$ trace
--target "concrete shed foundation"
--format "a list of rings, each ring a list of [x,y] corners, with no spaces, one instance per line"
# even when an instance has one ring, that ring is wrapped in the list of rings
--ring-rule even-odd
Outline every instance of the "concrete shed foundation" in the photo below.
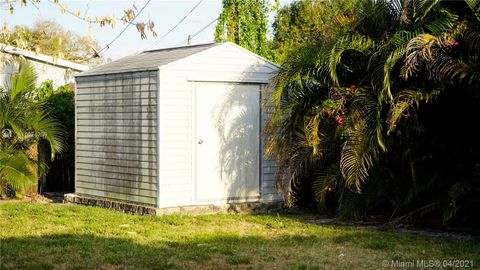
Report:
[[[235,214],[244,213],[251,213],[255,214],[280,212],[283,208],[283,203],[279,201],[273,202],[233,203],[228,203],[220,205],[211,204],[190,206],[183,206],[164,208],[156,208],[151,206],[131,203],[127,202],[111,200],[100,197],[89,196],[70,193],[64,195],[64,203],[68,203],[100,207],[117,211],[124,213],[138,215],[157,215],[180,214],[189,214],[193,215],[221,213],[231,213]]]

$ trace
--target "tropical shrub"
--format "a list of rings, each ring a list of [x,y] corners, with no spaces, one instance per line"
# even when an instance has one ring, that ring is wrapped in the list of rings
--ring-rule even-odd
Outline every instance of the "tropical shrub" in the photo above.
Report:
[[[476,197],[479,193],[480,145],[467,127],[480,120],[479,95],[480,18],[478,1],[410,1],[362,1],[356,13],[343,15],[352,17],[352,26],[334,42],[322,42],[303,47],[285,63],[285,69],[277,76],[272,101],[275,107],[274,114],[269,124],[269,153],[276,157],[280,165],[278,177],[279,185],[287,196],[299,199],[297,186],[302,185],[311,191],[318,205],[342,216],[360,218],[373,214],[383,214],[391,219],[421,217],[432,219],[454,220],[461,216],[475,218],[472,211],[480,205]]]
[[[36,146],[40,140],[44,140],[48,142],[52,153],[57,153],[63,150],[63,141],[62,130],[60,124],[49,116],[42,107],[42,102],[35,101],[36,75],[32,67],[27,63],[22,62],[19,66],[19,71],[13,75],[3,88],[0,88],[0,131],[1,135],[0,142],[0,190],[4,195],[7,190],[12,190],[16,192],[23,192],[27,186],[37,182],[38,173],[44,173],[47,168],[41,163],[37,163],[37,157]]]

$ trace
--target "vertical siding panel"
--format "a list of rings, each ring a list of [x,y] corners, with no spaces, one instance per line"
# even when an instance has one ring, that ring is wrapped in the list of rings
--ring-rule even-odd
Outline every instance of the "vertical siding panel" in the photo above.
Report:
[[[77,77],[75,128],[76,156],[75,172],[76,176],[76,192],[80,194],[103,197],[157,206],[158,145],[157,141],[158,85],[158,76],[157,71],[145,71],[83,77]]]
[[[276,162],[274,158],[268,157],[265,154],[266,145],[265,126],[269,119],[273,114],[273,104],[271,104],[270,98],[272,90],[269,88],[273,86],[264,86],[262,105],[264,105],[262,109],[262,145],[263,151],[262,174],[262,199],[265,201],[277,201],[283,199],[278,193],[276,187],[276,180],[275,175],[277,171],[277,166]]]
[[[161,202],[160,198],[161,194],[161,189],[160,182],[161,184],[160,169],[161,169],[160,164],[161,160],[160,151],[161,147],[160,144],[161,124],[160,119],[161,115],[160,106],[160,101],[161,79],[161,70],[157,70],[159,71],[156,71],[157,77],[156,97],[157,103],[156,121],[157,127],[157,133],[155,138],[157,145],[157,168],[156,187],[157,191],[156,196],[157,196],[156,201],[156,207],[160,208],[161,206]]]
[[[184,72],[173,69],[160,70],[160,78],[159,105],[162,108],[159,116],[160,128],[160,134],[159,138],[160,146],[160,153],[159,157],[161,161],[159,165],[160,185],[160,207],[167,207],[192,204],[192,196],[193,192],[192,179],[193,175],[192,160],[193,153],[191,143],[193,139],[192,128],[193,124],[192,115],[193,106],[192,99],[191,83],[187,82]]]

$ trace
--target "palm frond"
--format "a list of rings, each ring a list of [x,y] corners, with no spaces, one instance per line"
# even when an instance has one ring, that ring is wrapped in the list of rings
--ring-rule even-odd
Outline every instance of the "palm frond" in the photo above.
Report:
[[[431,11],[437,7],[442,0],[414,0],[416,1],[411,1],[413,7],[413,11],[414,11],[413,17],[416,23],[417,22],[422,21]]]
[[[392,12],[393,13],[399,18],[403,12],[404,6],[403,2],[400,0],[394,0],[386,2],[388,3],[390,8]]]
[[[414,105],[419,106],[421,102],[429,102],[435,99],[441,93],[441,89],[435,89],[428,91],[421,89],[410,89],[408,90],[403,90],[397,94],[396,98],[391,105],[391,108],[389,113],[388,122],[389,127],[388,131],[389,133],[393,131],[401,118],[405,116],[408,109]]]
[[[471,27],[466,28],[462,34],[462,36],[463,40],[468,49],[471,56],[474,57],[480,50],[480,32],[475,30]]]
[[[452,30],[458,23],[458,19],[459,19],[458,15],[448,11],[447,9],[438,9],[438,15],[433,16],[427,20],[422,24],[422,28],[426,29],[430,33],[434,35],[440,35],[444,33]]]
[[[314,174],[315,178],[312,184],[312,188],[314,193],[317,204],[321,207],[325,207],[325,203],[327,195],[332,192],[336,190],[339,185],[341,181],[341,177],[339,167],[338,169],[338,164],[332,163],[325,168],[325,165],[318,169]]]
[[[329,62],[329,67],[330,75],[334,83],[339,84],[339,79],[337,69],[340,64],[342,59],[342,55],[347,51],[355,51],[359,53],[367,55],[374,51],[377,47],[376,42],[369,38],[358,34],[351,34],[343,37],[338,40],[331,50]]]
[[[25,187],[34,183],[37,179],[37,162],[33,160],[29,159],[27,155],[21,151],[11,148],[10,148],[0,150],[0,186],[5,187],[9,187],[16,191],[23,191]]]
[[[388,36],[397,24],[402,13],[403,7],[399,0],[379,0],[375,1],[361,1],[362,5],[358,12],[358,18],[357,23],[353,30],[363,35],[375,40],[385,38],[383,37]]]
[[[287,150],[283,155],[276,158],[278,166],[278,170],[276,175],[278,188],[283,194],[289,197],[295,196],[293,191],[296,186],[301,183],[305,176],[316,161],[311,148],[305,146],[301,137],[297,133],[298,143],[291,143]]]
[[[432,59],[432,52],[434,48],[437,43],[438,39],[437,37],[430,34],[422,34],[410,40],[407,46],[407,54],[402,71],[402,77],[406,80],[414,73],[420,71],[421,67],[424,62]]]
[[[14,74],[12,78],[10,90],[10,100],[12,101],[21,95],[25,96],[28,92],[34,90],[36,85],[37,77],[33,67],[27,62],[20,62],[19,69],[18,73]]]
[[[476,17],[479,22],[480,20],[480,0],[465,0],[465,1],[470,8],[472,10]]]
[[[368,170],[373,166],[373,155],[366,135],[361,128],[357,128],[346,134],[346,139],[341,151],[340,167],[341,173],[345,180],[346,186],[357,192],[360,192],[362,183],[366,181],[368,177]]]
[[[28,128],[26,127],[25,122],[27,118],[24,113],[26,112],[26,108],[28,108],[27,104],[23,103],[11,102],[9,96],[2,96],[0,99],[0,129],[10,129],[14,132],[16,137],[21,139],[25,137]]]
[[[47,115],[41,115],[36,122],[32,123],[32,128],[39,133],[40,137],[48,141],[51,148],[51,152],[54,154],[63,152],[65,149],[64,140],[65,142],[65,135],[62,128],[61,124],[56,121],[56,120],[51,118]]]
[[[401,60],[405,57],[407,50],[405,46],[401,46],[392,51],[387,58],[385,62],[384,69],[384,78],[382,91],[379,92],[379,97],[377,98],[381,101],[385,100],[385,96],[389,99],[387,100],[392,100],[393,98],[391,88],[391,74],[393,69],[397,64]]]
[[[378,101],[375,92],[368,88],[360,88],[354,96],[350,106],[348,125],[346,128],[344,136],[345,140],[342,146],[340,160],[340,171],[345,180],[346,186],[360,193],[362,183],[366,181],[369,175],[368,172],[373,165],[374,160],[378,155],[380,149],[385,151],[386,147],[383,141],[382,122],[381,114],[382,106]]]
[[[412,39],[420,34],[420,30],[415,30],[411,31],[405,30],[400,30],[394,33],[394,34],[390,39],[388,43],[391,47],[395,48],[400,46],[404,46],[406,44]]]
[[[445,53],[441,49],[437,49],[433,51],[435,55],[431,60],[426,62],[426,68],[427,74],[430,79],[434,80],[439,83],[455,85],[453,84],[459,84],[465,81],[471,83],[478,80],[479,74],[478,66],[474,64],[467,63],[459,59],[453,57]]]
[[[373,144],[377,143],[380,148],[384,151],[386,151],[386,147],[383,136],[382,117],[381,113],[382,113],[383,104],[378,101],[376,94],[373,89],[367,88],[360,88],[352,100],[350,111],[350,117],[353,121],[351,126],[355,128],[362,128],[369,137],[369,142]]]

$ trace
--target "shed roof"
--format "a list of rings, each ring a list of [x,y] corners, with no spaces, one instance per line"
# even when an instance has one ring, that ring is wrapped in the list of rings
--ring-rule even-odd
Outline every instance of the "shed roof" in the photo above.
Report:
[[[40,62],[46,63],[51,65],[69,69],[76,71],[85,71],[89,69],[89,67],[84,65],[61,59],[57,59],[51,56],[46,55],[30,51],[23,49],[0,43],[0,52],[24,57],[24,58]]]
[[[77,74],[76,77],[116,73],[134,71],[157,70],[159,67],[184,58],[222,44],[223,43],[212,43],[208,44],[189,46],[145,51],[134,55],[128,56],[106,64],[97,67],[91,70]]]

